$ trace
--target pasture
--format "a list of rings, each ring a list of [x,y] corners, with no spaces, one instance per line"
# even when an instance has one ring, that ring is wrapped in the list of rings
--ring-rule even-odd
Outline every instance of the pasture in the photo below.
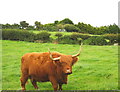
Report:
[[[68,83],[67,85],[63,85],[63,90],[118,90],[118,47],[116,46],[97,46],[83,45],[83,49],[81,55],[79,56],[79,60],[73,67],[73,74],[69,75],[68,79]],[[65,54],[76,54],[79,48],[79,45],[60,44],[44,43],[35,43],[19,41],[15,41],[3,40],[2,43],[2,90],[19,90],[21,89],[20,82],[20,65],[21,55],[22,57],[25,53],[34,52],[47,52],[48,50],[49,47],[51,51],[56,51]],[[40,90],[53,90],[52,86],[50,82],[41,83],[43,82],[37,84],[39,85]],[[35,90],[31,83],[30,82],[26,85],[26,89],[29,90]]]

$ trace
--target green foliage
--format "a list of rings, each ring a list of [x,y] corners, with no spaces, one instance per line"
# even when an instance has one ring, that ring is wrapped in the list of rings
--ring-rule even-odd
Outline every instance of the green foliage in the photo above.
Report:
[[[78,37],[79,39],[79,33],[72,33],[71,35],[71,39],[76,40],[77,40]]]
[[[19,29],[20,27],[20,25],[15,23],[12,25],[13,30],[14,29]]]
[[[115,24],[109,26],[109,31],[107,32],[113,34],[120,33],[120,28]]]
[[[79,32],[85,33],[94,34],[95,30],[94,32],[94,26],[93,28],[90,24],[80,23],[79,21],[78,25],[76,25],[81,31]]]
[[[64,25],[62,24],[58,24],[57,27],[59,29],[64,29]]]
[[[87,34],[75,33],[76,32],[70,33],[68,34],[67,32],[65,33],[66,32],[62,33],[51,32],[43,31],[37,31],[40,33],[33,33],[32,31],[22,30],[8,29],[10,30],[6,29],[3,29],[2,32],[2,39],[5,40],[16,40],[25,41],[40,42],[53,42],[55,41],[59,43],[70,44],[80,44],[82,40],[83,41],[85,41],[83,42],[87,45],[113,45],[115,43],[119,43],[119,39],[118,38],[120,35],[120,34],[113,34],[97,35],[91,35]]]
[[[118,37],[120,37],[120,34],[106,34],[104,35],[103,35],[105,39],[108,39],[109,41],[110,42],[107,44],[112,45],[115,43],[119,43],[119,41]]]
[[[62,36],[62,33],[56,33],[55,36],[60,37]]]
[[[36,30],[38,30],[42,29],[43,25],[42,26],[41,22],[35,21],[35,26]]]
[[[6,23],[8,24],[2,24],[2,28],[5,29],[11,29],[12,28],[10,24]]]
[[[26,29],[29,25],[30,24],[25,21],[21,21],[20,24],[20,25],[22,29]]]
[[[35,21],[35,22],[33,26],[31,25],[25,21],[21,21],[20,24],[15,24],[17,23],[11,24],[6,23],[8,24],[2,24],[2,29],[20,29],[35,30],[46,30],[52,32],[56,32],[60,29],[66,29],[67,32],[75,32],[84,33],[97,35],[110,34],[115,34],[120,33],[120,27],[119,29],[118,25],[115,24],[106,26],[94,27],[92,25],[81,22],[78,22],[78,24],[74,24],[73,21],[68,18],[66,18],[60,21],[56,20],[56,21],[53,22],[55,23],[50,23],[46,24],[42,25],[44,24],[41,24],[41,22]]]
[[[26,41],[32,41],[32,42],[37,40],[41,40],[41,42],[49,42],[50,40],[50,33],[49,33],[45,31],[43,31],[37,34],[32,33],[32,32],[27,31],[23,30],[25,31],[21,30],[17,31],[19,30],[2,30],[2,39],[5,40],[13,40]]]
[[[76,39],[80,38],[84,40],[88,39],[90,36],[90,35],[78,33],[72,33],[71,35],[72,39],[78,40]]]
[[[104,37],[102,36],[93,36],[84,41],[84,44],[91,45],[107,45],[108,44]]]
[[[29,31],[25,31],[11,30],[2,30],[2,39],[5,40],[14,40],[27,41],[34,41],[35,34],[33,33],[27,32]]]
[[[63,24],[75,24],[68,18],[66,18],[62,20],[58,23]]]
[[[55,27],[54,23],[48,23],[50,24],[46,24],[43,26],[43,30],[51,31],[54,32],[52,31],[57,31],[58,30],[56,26]]]
[[[59,43],[64,44],[78,44],[78,41],[73,39],[72,39],[71,35],[63,35],[65,36],[61,37]]]
[[[27,30],[34,30],[34,26],[29,25],[26,29]]]
[[[95,32],[93,34],[101,35],[107,33],[109,30],[108,26],[102,26],[100,27],[95,27],[93,32]]]
[[[45,31],[43,31],[37,34],[35,39],[38,40],[40,40],[44,42],[49,42],[50,40],[50,36],[51,34]]]
[[[62,38],[63,34],[59,32],[60,33],[57,33],[54,35],[58,37],[57,38],[58,42],[59,42],[61,36]]]
[[[80,29],[82,33],[96,34],[99,35],[108,33],[110,34],[113,33],[111,34],[116,34],[120,32],[120,28],[115,24],[108,26],[94,27],[89,24],[81,23],[79,22],[76,26]]]
[[[67,32],[79,32],[81,30],[79,28],[71,24],[66,24],[65,23],[64,28]]]
[[[66,44],[80,44],[82,40],[85,40],[89,38],[91,36],[79,33],[71,33],[73,34],[65,35],[59,38],[59,43]]]
[[[59,23],[59,21],[57,20],[55,21],[54,22],[55,25]]]

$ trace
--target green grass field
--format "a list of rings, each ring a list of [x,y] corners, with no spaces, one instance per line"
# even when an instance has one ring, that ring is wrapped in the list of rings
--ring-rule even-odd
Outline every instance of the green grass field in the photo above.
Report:
[[[118,47],[116,46],[95,46],[83,45],[83,50],[80,56],[79,55],[79,60],[73,67],[73,74],[69,75],[68,82],[68,84],[67,85],[63,85],[63,90],[118,90]],[[65,54],[76,54],[79,48],[79,45],[58,44],[44,43],[36,43],[17,41],[11,41],[3,40],[2,43],[2,90],[19,90],[21,89],[20,84],[20,62],[21,56],[25,54],[25,53],[34,52],[47,52],[48,50],[49,47],[51,51],[56,51]],[[50,82],[45,82],[47,83],[38,83],[40,90],[53,90],[53,89]],[[34,90],[34,89],[31,83],[29,82],[26,86],[27,90]]]

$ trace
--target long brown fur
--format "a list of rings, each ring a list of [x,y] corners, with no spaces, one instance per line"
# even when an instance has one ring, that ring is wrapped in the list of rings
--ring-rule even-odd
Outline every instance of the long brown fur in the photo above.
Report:
[[[52,53],[52,56],[53,58],[60,57],[62,58],[58,61],[55,61],[51,60],[50,55],[50,53],[48,52],[42,53],[38,53],[32,52],[34,53],[28,53],[23,56],[21,60],[21,73],[22,71],[21,80],[20,78],[21,82],[22,90],[25,90],[25,83],[26,83],[28,79],[30,79],[33,85],[37,90],[38,88],[38,87],[36,83],[37,82],[45,82],[49,81],[51,82],[53,87],[55,91],[58,90],[58,86],[59,86],[59,90],[62,90],[62,84],[67,84],[67,79],[68,75],[66,75],[66,69],[69,69],[72,73],[72,67],[74,64],[78,59],[77,57],[73,57],[70,55],[66,55],[55,52]]]

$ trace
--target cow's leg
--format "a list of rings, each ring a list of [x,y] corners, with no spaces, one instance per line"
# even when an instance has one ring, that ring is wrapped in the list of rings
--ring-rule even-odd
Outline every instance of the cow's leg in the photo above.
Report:
[[[49,76],[50,82],[51,82],[55,92],[56,91],[58,90],[58,84],[55,78],[51,76],[50,78]]]
[[[35,89],[39,89],[38,88],[37,84],[35,80],[31,78],[31,80],[30,78],[31,82],[33,85]]]
[[[62,84],[59,84],[59,90],[62,90]]]
[[[21,84],[22,90],[26,90],[25,85],[28,79],[28,75],[22,75],[20,79],[21,80]]]

